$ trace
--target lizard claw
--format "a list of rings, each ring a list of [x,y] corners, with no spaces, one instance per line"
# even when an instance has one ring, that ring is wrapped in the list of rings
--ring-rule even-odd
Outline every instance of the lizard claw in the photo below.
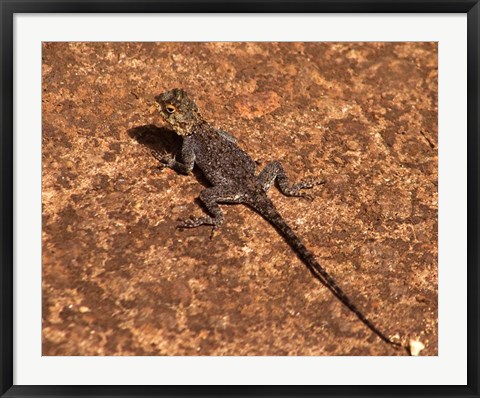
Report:
[[[215,224],[213,220],[209,217],[203,217],[195,218],[197,217],[193,217],[182,221],[178,224],[177,225],[177,229],[194,228],[203,225],[210,225],[212,226],[212,230],[210,235],[210,239],[213,239],[217,230],[219,226],[218,224]]]
[[[314,199],[313,195],[302,193],[300,196],[305,199],[311,202],[311,201],[315,200]]]
[[[191,218],[189,219],[183,220],[176,225],[177,229],[181,229],[182,230],[186,228],[192,228],[196,226],[195,223],[195,219]]]
[[[194,228],[203,225],[212,225],[211,218],[207,217],[198,217],[200,218],[195,217],[191,217],[191,218],[181,221],[177,226],[177,228],[181,229],[188,228]]]
[[[322,185],[326,183],[326,181],[325,179],[315,178],[310,178],[303,181],[299,184],[298,184],[300,189],[309,189],[319,185]]]
[[[216,234],[216,232],[218,229],[218,225],[213,225],[210,236],[210,240],[212,240]]]
[[[163,155],[158,152],[154,150],[152,150],[151,153],[153,156],[160,164],[158,167],[162,169],[169,166],[172,163],[173,159],[172,157],[167,155]]]
[[[322,179],[317,179],[313,178],[311,179],[304,180],[288,189],[285,193],[289,196],[299,197],[304,198],[310,201],[313,201],[314,197],[311,195],[304,192],[299,191],[306,189],[310,189],[318,185],[326,183],[326,180]]]
[[[328,180],[321,178],[317,178],[319,179],[315,179],[311,181],[312,187],[315,186],[320,185],[324,185],[327,181]]]

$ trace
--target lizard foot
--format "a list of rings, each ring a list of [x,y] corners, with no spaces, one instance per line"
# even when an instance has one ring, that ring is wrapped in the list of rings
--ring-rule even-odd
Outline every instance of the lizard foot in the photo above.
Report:
[[[158,166],[161,169],[165,168],[170,166],[174,160],[173,157],[166,155],[160,154],[159,152],[152,150],[151,153],[156,160],[160,163]]]
[[[310,189],[318,185],[321,185],[327,182],[323,179],[307,179],[309,180],[304,180],[288,188],[283,191],[286,195],[294,197],[301,197],[313,202],[314,197],[311,195],[300,191],[304,189]]]
[[[292,189],[297,191],[301,189],[310,189],[316,186],[325,184],[326,180],[325,179],[317,178],[310,178],[308,179],[302,180],[302,181],[292,187]]]
[[[313,178],[310,182],[310,183],[312,187],[320,185],[324,185],[327,181],[326,179],[320,178]]]
[[[210,217],[192,217],[192,218],[181,221],[177,226],[177,228],[181,229],[188,228],[194,228],[203,225],[211,225],[215,226],[213,219]]]

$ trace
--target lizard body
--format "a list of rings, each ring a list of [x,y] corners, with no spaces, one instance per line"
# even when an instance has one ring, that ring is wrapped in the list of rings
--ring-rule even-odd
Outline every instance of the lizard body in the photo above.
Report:
[[[280,162],[276,161],[269,164],[257,175],[255,161],[238,146],[234,137],[222,130],[215,128],[203,119],[194,102],[183,89],[175,89],[163,93],[155,97],[161,115],[173,128],[177,134],[183,137],[183,143],[181,151],[181,161],[157,153],[153,153],[162,166],[171,168],[183,174],[189,174],[196,163],[212,186],[202,191],[199,198],[205,205],[209,215],[202,217],[185,220],[177,226],[181,228],[190,228],[202,225],[212,225],[214,230],[223,223],[223,215],[218,203],[240,203],[248,205],[274,226],[312,273],[319,280],[370,329],[385,342],[397,347],[401,345],[388,337],[362,313],[309,251],[279,213],[267,195],[268,189],[277,181],[280,190],[285,196],[311,197],[300,191],[325,182],[320,180],[289,185],[288,178]]]

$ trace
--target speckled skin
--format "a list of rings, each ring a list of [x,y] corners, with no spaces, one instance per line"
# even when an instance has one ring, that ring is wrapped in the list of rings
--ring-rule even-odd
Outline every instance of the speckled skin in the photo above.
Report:
[[[195,103],[183,89],[173,89],[155,97],[163,117],[183,139],[181,154],[182,162],[172,158],[153,153],[162,165],[188,175],[196,164],[213,186],[201,192],[199,197],[212,216],[191,218],[180,223],[179,228],[190,228],[202,225],[212,225],[215,230],[223,223],[223,214],[218,203],[243,203],[253,208],[277,229],[312,273],[317,278],[368,327],[386,343],[401,347],[400,343],[392,340],[388,337],[363,314],[319,263],[277,211],[271,200],[267,197],[266,193],[276,180],[281,191],[285,196],[310,197],[299,190],[324,183],[324,180],[313,180],[309,182],[301,182],[292,186],[288,185],[288,178],[280,162],[276,161],[269,164],[257,175],[255,174],[256,166],[254,160],[231,139],[226,137],[202,118]]]

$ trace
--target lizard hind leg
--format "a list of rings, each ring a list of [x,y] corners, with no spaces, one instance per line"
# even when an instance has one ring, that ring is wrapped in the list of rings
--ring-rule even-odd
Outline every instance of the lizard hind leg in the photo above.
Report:
[[[206,208],[206,209],[210,215],[201,217],[192,217],[180,222],[177,226],[177,228],[194,228],[203,225],[209,225],[213,226],[211,238],[215,231],[223,222],[223,213],[218,203],[242,203],[244,197],[239,192],[231,187],[225,186],[215,186],[213,187],[207,188],[200,193],[199,198]]]
[[[303,189],[310,189],[317,185],[324,184],[326,180],[320,179],[305,180],[293,185],[289,185],[288,177],[279,161],[275,161],[268,164],[259,174],[257,178],[264,191],[268,191],[275,181],[277,181],[279,189],[285,196],[302,197],[312,200],[312,196],[300,191]]]

